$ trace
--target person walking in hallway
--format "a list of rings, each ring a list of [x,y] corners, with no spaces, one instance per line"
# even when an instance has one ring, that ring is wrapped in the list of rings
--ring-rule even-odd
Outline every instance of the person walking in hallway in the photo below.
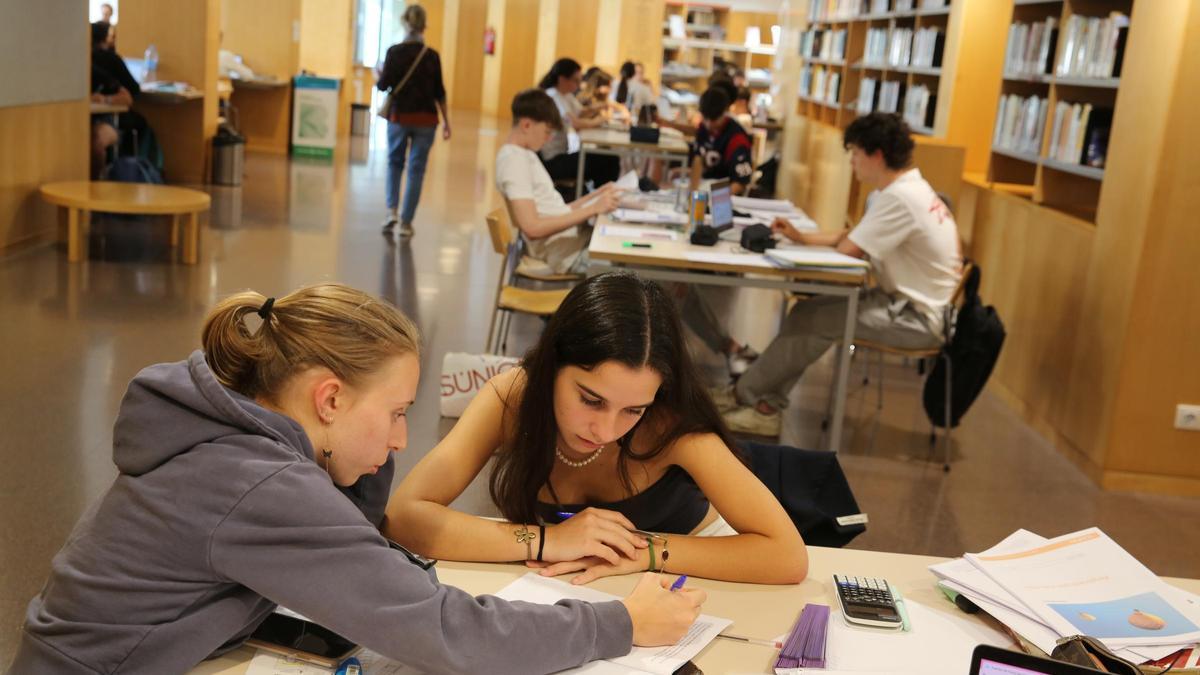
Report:
[[[451,139],[451,125],[449,120],[439,54],[425,44],[426,12],[421,5],[409,5],[400,18],[406,30],[405,40],[389,48],[378,72],[377,89],[389,92],[386,114],[388,121],[388,165],[386,183],[386,203],[388,211],[383,227],[383,234],[391,236],[398,222],[400,237],[405,238],[413,236],[413,221],[420,196],[428,155],[435,138],[440,112],[443,140]],[[400,199],[400,182],[407,165],[408,178],[402,203]]]

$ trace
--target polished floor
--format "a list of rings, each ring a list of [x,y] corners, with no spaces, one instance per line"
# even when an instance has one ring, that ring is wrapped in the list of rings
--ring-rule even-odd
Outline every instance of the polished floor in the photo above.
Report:
[[[444,352],[483,350],[499,265],[488,238],[483,216],[496,201],[491,162],[504,131],[493,121],[459,114],[453,141],[434,145],[412,242],[392,244],[379,235],[385,165],[383,135],[360,140],[331,163],[288,162],[284,156],[248,155],[242,188],[212,187],[213,213],[202,233],[201,263],[193,268],[171,263],[162,224],[101,220],[95,229],[88,263],[69,266],[63,251],[49,246],[0,258],[0,378],[5,389],[0,402],[0,535],[0,667],[11,658],[25,605],[43,583],[50,560],[85,507],[101,495],[116,474],[110,458],[111,424],[128,380],[144,365],[183,358],[198,345],[200,324],[207,309],[222,295],[248,288],[279,296],[302,284],[333,279],[376,292],[394,302],[418,321],[425,343],[423,384],[410,417],[410,446],[398,462],[403,475],[453,424],[438,417],[436,382]],[[998,400],[985,392],[955,434],[949,475],[928,448],[928,429],[919,406],[920,377],[911,366],[888,361],[883,410],[877,410],[875,381],[852,392],[842,463],[871,526],[852,547],[950,556],[987,547],[1020,526],[1050,537],[1096,524],[1154,570],[1165,575],[1200,577],[1200,500],[1102,492]],[[805,376],[785,416],[784,443],[821,448],[821,423],[832,365],[827,358]],[[719,292],[715,299],[737,336],[763,348],[778,323],[780,298],[771,292]],[[539,324],[516,320],[509,351],[527,347]],[[459,506],[481,513],[494,511],[478,481]],[[692,341],[713,380],[720,377],[722,361]],[[852,379],[861,384],[861,360]],[[846,570],[885,575],[888,570]]]

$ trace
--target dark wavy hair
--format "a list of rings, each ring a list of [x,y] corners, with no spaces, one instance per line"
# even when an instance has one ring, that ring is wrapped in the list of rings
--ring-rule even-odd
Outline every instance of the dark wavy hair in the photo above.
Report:
[[[629,88],[628,81],[636,75],[636,63],[632,61],[626,61],[621,66],[619,72],[621,80],[618,86],[615,97],[618,103],[628,106]]]
[[[736,447],[696,369],[688,351],[674,303],[660,286],[628,272],[611,272],[592,277],[574,287],[551,318],[536,345],[528,351],[523,360],[525,383],[517,408],[510,442],[497,456],[490,478],[490,495],[506,519],[520,523],[537,523],[537,493],[544,484],[554,491],[548,481],[554,463],[558,429],[554,414],[554,383],[560,368],[571,365],[589,370],[605,362],[614,361],[631,368],[650,367],[661,375],[662,381],[653,402],[639,421],[619,441],[618,474],[626,493],[634,494],[627,462],[650,460],[685,434],[714,432],[738,456]],[[646,424],[662,431],[643,452],[635,452],[631,442],[637,431]],[[506,400],[506,408],[515,404]]]
[[[564,77],[569,78],[581,70],[581,65],[573,59],[564,57],[557,60],[540,82],[538,87],[542,89],[547,89],[556,86],[559,78]]]
[[[897,170],[907,167],[910,163],[914,146],[909,127],[899,115],[892,113],[875,112],[856,118],[844,131],[843,142],[846,149],[853,145],[859,147],[868,155],[872,154],[881,149],[885,163],[890,169]]]

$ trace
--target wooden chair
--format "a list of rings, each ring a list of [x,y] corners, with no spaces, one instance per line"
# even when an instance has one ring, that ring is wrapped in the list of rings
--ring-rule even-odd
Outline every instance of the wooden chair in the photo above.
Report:
[[[505,353],[507,348],[507,337],[512,314],[519,313],[537,316],[544,320],[554,313],[570,289],[537,290],[517,287],[510,284],[517,265],[518,244],[514,240],[513,231],[504,209],[498,209],[490,212],[486,219],[494,250],[503,257],[493,312],[489,328],[486,350],[492,353]]]
[[[514,256],[518,258],[514,272],[516,277],[543,283],[565,283],[574,284],[586,278],[583,274],[573,273],[556,273],[547,269],[541,262],[524,255],[524,241],[519,237],[511,237],[511,223],[515,222],[509,200],[505,199],[505,211],[507,215],[506,226],[510,226],[510,237],[516,247]]]
[[[920,362],[940,358],[945,361],[945,420],[951,420],[950,403],[952,396],[952,364],[943,346],[948,343],[952,334],[954,319],[957,310],[962,304],[966,281],[974,264],[969,260],[964,259],[960,280],[946,309],[943,324],[942,346],[919,349],[906,349],[875,341],[856,339],[851,348],[852,354],[860,350],[874,351],[877,355],[877,411],[883,408],[884,386],[884,355],[893,355],[916,360]],[[952,430],[951,426],[946,425],[943,435],[944,471],[949,471],[950,445]],[[869,383],[869,375],[870,365],[869,361],[865,365],[864,385]],[[931,446],[936,443],[936,427],[931,426],[930,439]]]

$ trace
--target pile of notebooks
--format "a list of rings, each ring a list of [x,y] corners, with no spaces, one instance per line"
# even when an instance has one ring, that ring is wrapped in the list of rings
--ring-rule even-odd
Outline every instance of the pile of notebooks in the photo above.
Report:
[[[825,668],[825,652],[830,613],[830,609],[827,605],[815,604],[806,604],[786,639],[778,657],[775,668]]]

